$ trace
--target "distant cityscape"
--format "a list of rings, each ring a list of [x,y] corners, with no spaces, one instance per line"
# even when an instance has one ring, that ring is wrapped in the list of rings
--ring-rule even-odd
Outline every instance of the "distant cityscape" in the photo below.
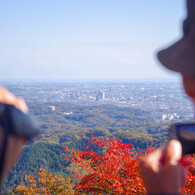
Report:
[[[0,82],[17,96],[22,96],[28,102],[68,102],[81,105],[88,105],[111,104],[119,106],[136,108],[142,110],[147,111],[150,116],[159,121],[178,121],[193,120],[194,118],[193,106],[190,100],[183,92],[183,90],[179,83],[173,82],[166,83],[164,82],[146,82],[142,83],[120,82],[59,82],[42,82],[12,81],[8,82]]]

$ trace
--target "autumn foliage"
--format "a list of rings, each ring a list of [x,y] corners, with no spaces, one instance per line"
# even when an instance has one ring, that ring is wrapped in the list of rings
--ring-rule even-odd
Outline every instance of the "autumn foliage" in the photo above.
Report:
[[[195,154],[192,154],[194,155],[188,156],[188,157],[191,163],[190,164],[187,168],[186,166],[187,176],[186,183],[185,187],[181,189],[181,193],[184,194],[194,194],[195,192]]]
[[[59,177],[56,175],[49,173],[44,169],[42,167],[42,169],[33,176],[33,175],[26,176],[25,179],[27,183],[27,185],[24,185],[22,182],[20,185],[16,186],[14,190],[10,190],[10,193],[14,195],[15,194],[19,194],[36,195],[41,194],[48,195],[52,194],[67,195],[73,195],[74,193],[72,189],[72,185],[70,183],[70,178],[67,178],[67,179],[61,176]]]
[[[120,140],[105,138],[107,139],[102,140],[92,135],[92,140],[88,142],[92,142],[102,152],[96,152],[91,148],[87,147],[82,151],[70,149],[68,146],[65,146],[66,151],[69,152],[69,155],[64,155],[64,158],[69,160],[73,164],[74,180],[72,180],[74,187],[73,187],[69,178],[59,177],[50,173],[47,173],[45,169],[41,169],[35,176],[30,175],[25,178],[28,185],[21,184],[16,187],[12,194],[28,194],[32,195],[37,194],[73,194],[78,195],[93,194],[97,195],[106,194],[117,195],[146,194],[142,179],[140,176],[139,163],[141,157],[153,151],[154,147],[149,147],[145,150],[137,154],[136,152],[130,144],[125,144]],[[192,163],[190,166],[186,167],[188,174],[185,188],[180,189],[182,194],[193,194],[195,191],[195,155],[188,157]]]
[[[138,194],[142,194],[146,193],[142,180],[139,175],[139,158],[135,154],[133,149],[131,145],[122,143],[122,141],[114,139],[108,140],[110,139],[102,140],[98,139],[97,137],[93,136],[91,142],[95,143],[97,147],[102,147],[103,151],[100,153],[96,153],[91,149],[87,147],[84,151],[77,151],[71,150],[67,147],[65,149],[71,153],[69,156],[64,156],[67,158],[73,163],[82,167],[88,173],[84,176],[80,176],[82,175],[78,173],[74,176],[79,180],[75,184],[74,190],[76,194],[124,194],[126,195],[134,193]],[[151,146],[146,152],[153,150]]]

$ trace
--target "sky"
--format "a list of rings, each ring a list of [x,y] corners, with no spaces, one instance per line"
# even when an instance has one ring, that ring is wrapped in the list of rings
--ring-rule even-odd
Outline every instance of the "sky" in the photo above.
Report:
[[[178,79],[178,75],[164,69],[158,62],[155,56],[158,50],[167,46],[181,38],[182,34],[182,21],[185,17],[185,0],[71,0],[0,0],[0,79],[106,79]]]

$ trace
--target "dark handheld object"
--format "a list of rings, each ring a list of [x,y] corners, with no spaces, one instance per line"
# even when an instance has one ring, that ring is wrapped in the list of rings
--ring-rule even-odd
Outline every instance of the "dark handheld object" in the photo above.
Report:
[[[6,104],[4,104],[0,103],[0,126],[1,126],[4,133],[3,134],[2,142],[3,142],[1,151],[0,160],[0,180],[2,180],[2,172],[4,164],[7,145],[9,135],[13,135],[25,138],[28,140],[31,139],[39,134],[39,126],[29,115],[25,114],[13,106]]]
[[[4,129],[4,130],[10,134],[30,139],[38,135],[39,133],[39,127],[37,123],[33,120],[32,119],[29,115],[25,114],[13,106],[5,104],[0,104],[0,124]]]
[[[176,123],[170,127],[169,134],[170,139],[176,139],[180,141],[182,145],[182,155],[193,154],[195,153],[195,123]]]

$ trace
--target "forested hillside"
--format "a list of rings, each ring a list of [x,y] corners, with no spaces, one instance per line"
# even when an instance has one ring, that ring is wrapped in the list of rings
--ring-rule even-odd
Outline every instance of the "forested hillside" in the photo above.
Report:
[[[144,149],[151,145],[158,146],[166,142],[167,126],[164,124],[159,124],[147,115],[147,112],[130,108],[119,107],[111,105],[89,106],[82,106],[65,103],[39,103],[38,104],[32,103],[29,105],[30,113],[39,121],[41,129],[41,135],[29,143],[25,148],[21,157],[12,170],[4,187],[5,190],[12,187],[22,181],[24,181],[24,176],[27,174],[33,174],[41,168],[45,168],[49,172],[60,174],[66,177],[71,173],[70,167],[72,166],[69,161],[64,160],[62,154],[66,152],[63,145],[66,145],[73,149],[77,149],[82,150],[85,146],[89,146],[97,151],[96,147],[88,142],[93,134],[100,139],[106,139],[104,137],[121,139],[123,143],[131,143],[136,150],[137,151]],[[81,138],[85,136],[85,140]]]
[[[157,124],[152,118],[148,117],[147,112],[140,110],[127,107],[119,107],[111,105],[89,106],[82,106],[65,103],[47,103],[43,104],[39,103],[40,104],[30,104],[30,113],[40,122],[41,130],[41,136],[35,141],[43,141],[55,143],[59,143],[70,142],[75,141],[75,135],[79,136],[84,135],[90,136],[92,134],[99,136],[106,136],[115,135],[120,137],[124,134],[137,134],[144,134],[146,138],[147,136],[160,137],[155,135],[157,134],[166,132],[166,126],[161,124]]]

